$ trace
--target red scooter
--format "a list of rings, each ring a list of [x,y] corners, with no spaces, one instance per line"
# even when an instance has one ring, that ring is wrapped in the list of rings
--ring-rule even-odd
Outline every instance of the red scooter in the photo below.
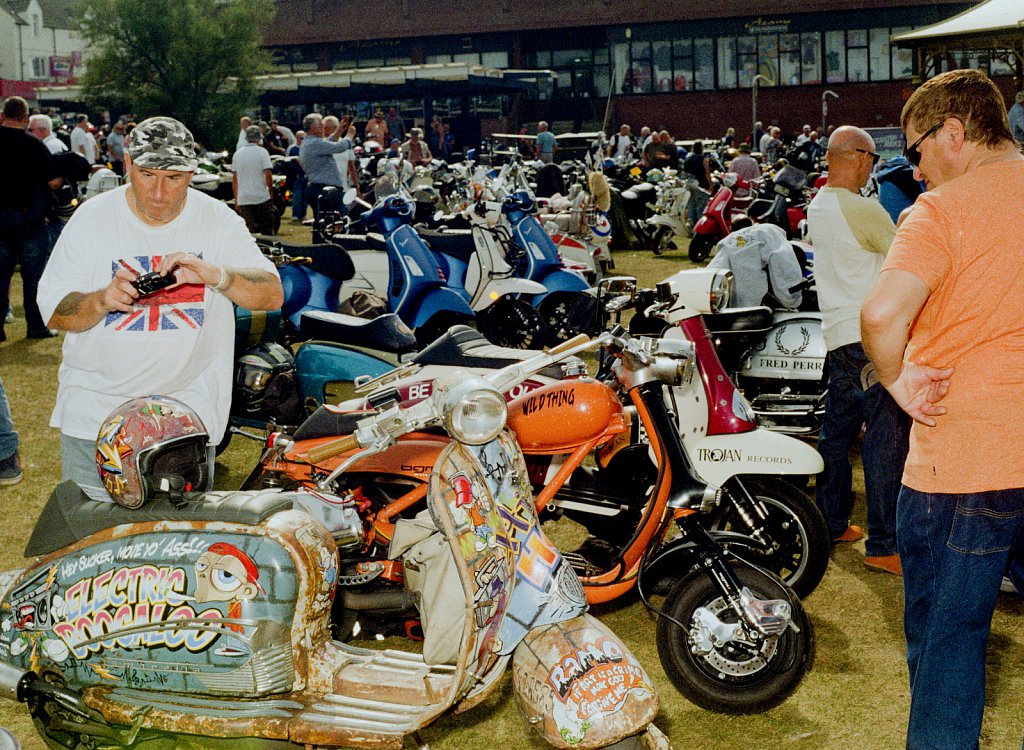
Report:
[[[799,239],[803,236],[806,223],[806,197],[804,193],[806,174],[787,164],[775,174],[772,183],[773,199],[738,199],[734,197],[734,188],[756,189],[760,184],[749,182],[732,173],[721,175],[721,187],[712,197],[704,213],[694,228],[694,237],[690,240],[689,257],[692,262],[698,263],[704,261],[718,242],[731,232],[731,222],[736,216],[747,215],[755,222],[775,224],[786,231],[788,239]]]

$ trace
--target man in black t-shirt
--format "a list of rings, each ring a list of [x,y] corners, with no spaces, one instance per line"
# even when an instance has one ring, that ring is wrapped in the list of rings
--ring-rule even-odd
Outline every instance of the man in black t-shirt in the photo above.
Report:
[[[44,144],[26,131],[29,118],[27,103],[20,97],[8,97],[0,113],[0,153],[6,154],[8,179],[0,181],[0,311],[7,310],[10,281],[16,265],[20,263],[28,338],[48,338],[57,334],[46,326],[36,304],[37,286],[47,261],[49,244],[46,221],[49,198],[48,181],[53,178],[50,152]],[[6,335],[0,326],[0,341],[6,340]]]
[[[692,189],[688,208],[688,215],[691,227],[696,226],[708,203],[710,192],[710,173],[706,157],[704,153],[702,141],[696,140],[691,151],[684,160],[683,169],[687,178],[696,182],[699,189]]]

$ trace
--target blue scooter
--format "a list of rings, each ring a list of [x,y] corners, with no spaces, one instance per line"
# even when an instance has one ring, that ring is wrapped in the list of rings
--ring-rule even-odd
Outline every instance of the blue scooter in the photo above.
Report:
[[[596,333],[598,323],[598,298],[581,274],[563,267],[557,247],[534,213],[534,200],[527,191],[517,191],[502,198],[501,211],[508,225],[510,243],[525,252],[512,253],[517,275],[542,284],[547,292],[523,298],[539,310],[547,328],[549,343],[557,343],[571,338],[581,333]]]
[[[255,312],[236,307],[235,380],[228,430],[217,450],[224,451],[234,433],[261,440],[272,426],[296,426],[313,410],[329,400],[343,400],[351,395],[345,388],[361,376],[377,377],[399,365],[402,355],[417,349],[413,333],[396,314],[383,314],[370,320],[338,312],[340,285],[352,277],[353,265],[343,249],[332,245],[291,246],[260,239],[260,248],[277,265],[286,297],[281,311]]]
[[[410,225],[414,215],[414,202],[400,195],[390,195],[361,216],[364,227],[377,227],[382,235],[338,235],[332,239],[347,250],[355,263],[354,276],[347,286],[350,290],[363,291],[386,298],[389,311],[398,315],[414,332],[421,347],[431,342],[454,325],[470,323],[476,316],[466,297],[449,285],[444,262],[438,258]]]

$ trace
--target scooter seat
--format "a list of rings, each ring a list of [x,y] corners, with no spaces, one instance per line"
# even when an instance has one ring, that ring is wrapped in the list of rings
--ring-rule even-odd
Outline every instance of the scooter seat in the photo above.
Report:
[[[376,250],[386,252],[387,248],[385,239],[382,234],[374,233],[369,233],[365,234],[337,235],[331,238],[334,243],[348,251],[369,250]]]
[[[773,314],[770,308],[763,306],[753,306],[755,307],[732,308],[723,310],[713,314],[707,314],[702,316],[707,327],[713,334],[765,332],[770,329],[772,324]]]
[[[465,325],[458,325],[453,327],[417,354],[412,360],[421,365],[439,365],[470,368],[497,369],[526,360],[536,356],[536,351],[524,350],[502,347],[492,344],[477,331]],[[538,374],[548,378],[557,379],[561,378],[561,369],[563,364],[583,362],[576,357],[570,357],[543,369]]]
[[[471,230],[450,230],[440,231],[424,228],[417,228],[417,232],[433,251],[453,257],[465,263],[469,262],[476,251],[476,247]]]
[[[352,260],[344,249],[334,244],[296,245],[282,245],[281,248],[286,255],[295,258],[309,257],[310,261],[308,266],[311,270],[338,281],[346,281],[352,279],[355,273],[355,268]]]
[[[166,496],[153,498],[137,509],[129,509],[112,502],[101,502],[90,499],[76,482],[68,480],[57,485],[39,517],[24,553],[27,557],[48,554],[102,530],[125,524],[170,521],[223,522],[257,525],[274,514],[291,509],[294,505],[292,499],[278,490],[242,492],[214,492],[192,495],[183,503],[176,503]]]
[[[320,438],[350,435],[355,431],[359,421],[377,412],[371,410],[359,411],[339,411],[334,407],[322,405],[315,411],[297,428],[292,436],[293,440],[300,441]]]
[[[324,311],[308,311],[301,314],[300,328],[304,334],[313,339],[357,346],[397,353],[415,351],[417,343],[414,334],[402,320],[394,313],[385,314],[372,319],[361,318],[349,315]]]

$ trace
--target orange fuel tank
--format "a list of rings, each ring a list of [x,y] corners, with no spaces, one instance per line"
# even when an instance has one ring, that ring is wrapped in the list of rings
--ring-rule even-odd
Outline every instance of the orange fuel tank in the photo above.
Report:
[[[564,452],[604,436],[611,437],[628,428],[622,405],[610,387],[591,378],[581,378],[552,383],[511,401],[508,408],[508,425],[515,433],[524,452],[530,454]]]

